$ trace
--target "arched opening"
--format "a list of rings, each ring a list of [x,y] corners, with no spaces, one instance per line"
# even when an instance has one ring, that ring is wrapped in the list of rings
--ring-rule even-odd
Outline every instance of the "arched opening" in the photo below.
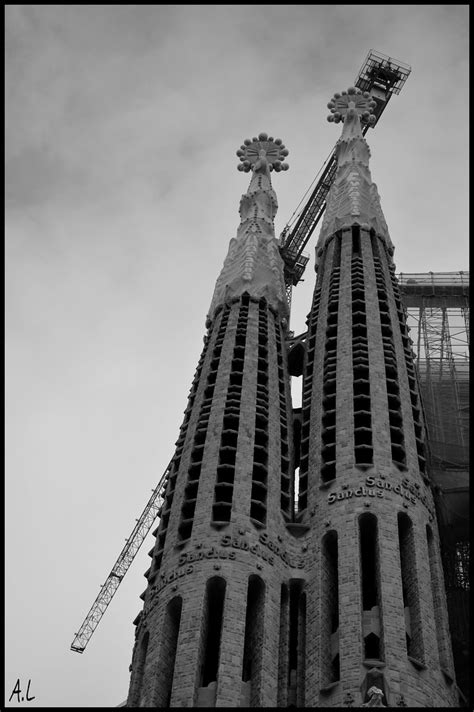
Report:
[[[338,539],[336,531],[330,531],[325,534],[322,541],[322,605],[321,628],[321,647],[322,687],[332,684],[340,679],[339,658],[339,605],[338,582]]]
[[[407,654],[415,663],[424,663],[424,652],[421,623],[418,580],[413,527],[411,519],[405,513],[398,513],[398,523],[399,545],[404,610]]]
[[[359,532],[361,579],[362,609],[363,655],[365,660],[383,660],[383,647],[382,643],[383,637],[382,620],[380,602],[380,569],[377,520],[373,514],[364,514],[359,517]]]
[[[262,646],[264,623],[265,584],[259,576],[251,575],[248,584],[243,658],[242,665],[242,679],[241,706],[260,707],[260,683],[262,660]]]
[[[165,615],[163,627],[161,635],[162,641],[162,646],[160,654],[160,659],[157,670],[157,684],[154,705],[158,707],[169,707],[171,699],[175,666],[178,638],[181,618],[182,606],[182,598],[178,595],[168,603],[165,611]]]
[[[221,577],[213,577],[207,581],[201,632],[201,654],[199,658],[202,662],[199,674],[197,696],[195,706],[215,706],[221,638],[223,619],[226,585],[226,581]]]
[[[305,685],[305,641],[306,619],[306,597],[303,591],[303,581],[299,579],[292,579],[289,583],[289,607],[288,652],[287,700],[287,707],[304,707]]]
[[[449,660],[446,649],[446,639],[449,638],[443,609],[442,588],[442,581],[440,577],[440,570],[441,562],[438,555],[433,533],[429,525],[426,525],[426,531],[430,570],[431,585],[437,642],[439,655],[440,665],[443,669],[449,671]]]

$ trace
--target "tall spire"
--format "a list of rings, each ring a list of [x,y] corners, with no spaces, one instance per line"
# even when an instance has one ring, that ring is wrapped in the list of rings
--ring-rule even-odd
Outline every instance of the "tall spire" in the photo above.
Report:
[[[270,176],[272,170],[280,171],[288,169],[288,164],[282,161],[289,153],[280,139],[271,137],[264,133],[260,133],[258,138],[246,139],[237,153],[241,161],[237,169],[246,172],[252,171],[252,177],[246,194],[241,197],[239,211],[241,220],[236,237],[231,239],[228,253],[221,272],[217,280],[207,319],[207,326],[214,320],[218,308],[247,292],[253,297],[260,298],[265,297],[270,305],[278,311],[283,318],[287,318],[289,310],[287,301],[283,271],[284,264],[279,252],[279,242],[275,237],[274,220],[278,207],[276,195],[272,187]]]
[[[385,240],[389,250],[393,253],[393,246],[390,239],[387,225],[381,208],[379,195],[376,186],[372,181],[369,165],[370,149],[361,131],[361,120],[370,124],[375,123],[375,117],[371,112],[376,105],[369,93],[352,87],[340,94],[335,92],[333,99],[328,104],[331,113],[327,121],[344,122],[342,134],[336,145],[337,170],[334,182],[328,194],[326,210],[317,247],[317,253],[323,248],[326,240],[338,230],[356,225],[369,229],[374,229],[377,235]]]

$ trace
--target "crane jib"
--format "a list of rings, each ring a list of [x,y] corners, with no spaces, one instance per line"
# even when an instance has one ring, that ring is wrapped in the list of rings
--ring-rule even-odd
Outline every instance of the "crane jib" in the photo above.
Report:
[[[110,573],[90,609],[71,645],[71,651],[82,653],[94,632],[129,568],[148,533],[159,515],[159,509],[163,500],[164,489],[172,463],[172,460],[166,469],[157,486],[152,490],[152,494],[117,559]]]
[[[294,228],[287,235],[285,230],[281,236],[283,245],[280,252],[285,264],[285,279],[288,291],[300,281],[309,258],[302,259],[302,253],[322,216],[326,206],[326,198],[335,176],[337,165],[334,151],[329,161],[309,199],[303,208]],[[375,126],[393,94],[399,93],[411,71],[410,67],[371,50],[356,78],[354,85],[362,90],[371,92],[376,104],[374,111],[376,119],[371,127]],[[370,127],[368,123],[361,129],[364,137]]]

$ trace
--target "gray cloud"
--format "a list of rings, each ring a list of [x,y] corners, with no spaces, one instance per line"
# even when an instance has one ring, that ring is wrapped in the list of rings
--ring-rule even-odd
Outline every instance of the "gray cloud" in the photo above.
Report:
[[[35,699],[30,706],[116,705],[126,697],[133,638],[132,620],[138,611],[151,542],[146,542],[83,656],[69,652],[69,644],[171,455],[202,344],[205,317],[216,279],[239,221],[238,206],[249,177],[237,172],[235,152],[244,138],[265,130],[281,137],[289,149],[290,172],[273,177],[278,198],[277,235],[289,219],[338,137],[338,129],[326,122],[326,104],[334,92],[350,86],[370,47],[411,64],[414,70],[400,96],[393,97],[377,128],[369,133],[372,175],[378,185],[399,271],[451,271],[467,268],[467,61],[467,6],[445,5],[261,5],[17,6],[6,6],[6,297],[7,645],[6,686],[13,686],[18,676],[31,677]],[[302,332],[315,279],[311,266],[293,296],[292,327]]]

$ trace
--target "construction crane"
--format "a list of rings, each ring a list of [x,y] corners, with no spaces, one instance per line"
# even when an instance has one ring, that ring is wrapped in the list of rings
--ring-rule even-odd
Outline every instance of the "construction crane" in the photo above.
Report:
[[[82,654],[86,647],[138,551],[160,513],[171,463],[170,463],[164,473],[141,514],[100,591],[74,639],[71,645],[71,650]],[[326,207],[326,197],[334,179],[336,168],[336,160],[334,150],[325,165],[317,184],[308,201],[300,213],[295,226],[292,230],[287,225],[280,238],[280,250],[284,263],[284,272],[288,298],[291,305],[291,289],[300,281],[309,258],[302,253]],[[409,66],[380,53],[370,50],[355,80],[355,86],[364,91],[369,91],[377,105],[373,111],[377,119],[372,125],[376,124],[392,95],[399,93],[411,71]],[[364,136],[369,127],[368,123],[363,129]]]
[[[107,578],[80,628],[71,645],[71,650],[82,653],[111,601],[137,553],[159,514],[163,501],[167,482],[173,459],[166,469],[157,486],[152,490],[152,494],[134,528]]]
[[[292,287],[297,285],[301,279],[309,259],[303,252],[326,207],[326,198],[335,176],[337,163],[334,149],[323,167],[321,175],[307,202],[301,211],[293,228],[286,226],[280,237],[280,252],[284,262],[284,274],[288,300],[291,305]],[[373,112],[376,118],[375,122],[365,125],[362,130],[364,136],[370,126],[375,127],[393,94],[399,94],[411,71],[409,66],[371,49],[368,54],[353,84],[361,90],[370,92],[376,104]]]

